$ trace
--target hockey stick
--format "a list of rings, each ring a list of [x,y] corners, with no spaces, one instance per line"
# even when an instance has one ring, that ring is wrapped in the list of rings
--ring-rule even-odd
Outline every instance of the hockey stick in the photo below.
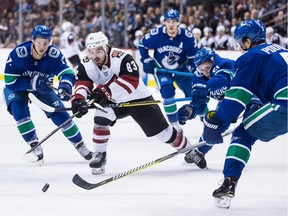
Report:
[[[163,103],[164,104],[168,104],[178,102],[185,101],[189,101],[193,98],[189,97],[187,98],[180,98],[166,99],[163,101],[159,100],[143,101],[126,102],[113,104],[108,104],[107,107],[113,107],[111,108],[118,107],[128,107],[141,106],[157,104]]]
[[[71,116],[64,122],[56,128],[45,137],[29,150],[25,153],[23,157],[25,157],[23,158],[29,161],[29,154],[33,151],[44,142],[53,135],[59,130],[66,125],[75,117],[81,112],[79,111],[76,112],[76,113]],[[88,104],[92,104],[93,102],[93,100],[92,100],[88,102]]]
[[[85,180],[77,174],[76,173],[72,179],[72,182],[78,186],[86,190],[90,190],[98,187],[103,185],[121,178],[134,173],[140,171],[157,164],[174,157],[179,154],[184,153],[190,151],[195,148],[205,145],[207,143],[204,141],[196,143],[188,148],[180,150],[175,152],[159,158],[150,162],[137,167],[122,173],[121,173],[109,178],[97,183],[90,183]],[[222,138],[230,134],[235,130],[233,129],[229,129],[231,130],[228,130],[222,134]]]
[[[32,93],[28,93],[28,97],[32,103],[33,103],[41,109],[47,112],[59,112],[72,110],[72,108],[58,107],[56,107],[50,106],[46,104],[40,100]],[[98,109],[105,113],[107,113],[107,111],[99,104],[95,103],[94,102],[92,107],[92,104],[88,106],[88,109]]]
[[[184,72],[171,70],[163,69],[158,68],[157,71],[160,72],[169,73],[178,75],[185,76],[193,77],[194,75],[190,72]]]
[[[192,99],[189,97],[187,98],[183,98],[167,99],[163,101],[158,100],[144,101],[127,102],[111,104],[108,104],[106,107],[114,108],[119,107],[128,107],[141,106],[157,104],[163,103],[166,104],[177,102],[185,101],[189,101]],[[30,93],[29,92],[28,96],[30,100],[40,108],[45,111],[48,112],[54,112],[71,111],[72,109],[70,106],[69,108],[63,107],[53,107],[46,104],[39,100],[34,94]],[[107,112],[100,104],[94,103],[90,105],[92,106],[88,106],[88,109],[98,109],[102,111],[103,112],[107,113]]]

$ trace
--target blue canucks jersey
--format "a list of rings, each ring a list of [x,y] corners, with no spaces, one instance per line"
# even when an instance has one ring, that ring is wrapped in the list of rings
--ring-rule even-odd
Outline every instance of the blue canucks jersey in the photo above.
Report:
[[[195,40],[192,33],[186,29],[182,28],[178,28],[178,35],[174,38],[169,37],[166,31],[166,27],[162,26],[157,28],[152,29],[149,34],[146,34],[141,40],[139,44],[139,49],[142,59],[149,58],[148,50],[153,48],[154,52],[154,59],[156,63],[158,68],[162,68],[172,70],[187,71],[187,67],[191,72],[195,70],[194,60],[194,56],[198,50]]]
[[[205,76],[201,74],[196,73],[196,76],[193,76],[193,84],[200,83],[204,83],[208,85],[209,91],[210,97],[211,97],[219,101],[220,101],[224,98],[224,94],[226,90],[230,88],[230,83],[233,77],[235,61],[230,59],[225,58],[221,58],[218,54],[215,54],[215,56],[210,72],[210,79]]]
[[[265,104],[269,102],[281,105],[287,107],[288,91],[287,83],[288,57],[288,51],[284,48],[276,44],[267,44],[265,43],[250,49],[237,59],[235,66],[234,78],[232,80],[230,89],[225,92],[225,98],[219,106],[215,117],[225,124],[231,123],[231,119],[239,118],[238,117],[242,111],[243,111],[254,95],[256,96]]]
[[[20,91],[31,90],[30,87],[31,78],[37,75],[53,79],[54,76],[58,76],[58,80],[68,79],[74,81],[75,79],[75,74],[73,70],[69,68],[66,62],[65,58],[60,51],[55,46],[50,46],[44,56],[39,60],[33,58],[32,54],[32,50],[33,42],[29,41],[21,44],[11,51],[8,57],[4,73],[4,78],[6,87],[13,91]]]

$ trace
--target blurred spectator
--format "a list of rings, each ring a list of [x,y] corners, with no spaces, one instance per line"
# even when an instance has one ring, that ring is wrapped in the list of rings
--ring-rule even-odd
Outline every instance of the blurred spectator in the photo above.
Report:
[[[134,19],[134,20],[128,27],[128,34],[129,44],[129,48],[133,48],[133,42],[135,39],[135,33],[136,31],[141,29],[141,28],[144,24],[143,25],[142,15],[140,14],[135,14]]]
[[[79,45],[80,45],[77,40],[77,36],[74,31],[74,26],[71,22],[65,21],[62,25],[61,27],[63,32],[61,36],[60,47],[62,50],[63,54],[69,61],[72,65],[74,69],[75,68],[79,65],[81,61],[79,56],[80,52],[80,48]]]
[[[161,9],[163,5],[165,10],[169,7],[180,9],[180,0],[172,0],[166,1],[162,0],[132,0],[128,1],[128,29],[124,29],[125,18],[124,13],[124,0],[109,0],[105,1],[105,16],[101,17],[101,0],[62,0],[63,4],[63,19],[68,20],[75,25],[74,30],[80,41],[84,41],[86,36],[92,31],[96,31],[101,30],[102,20],[104,23],[104,32],[109,36],[109,40],[115,47],[124,47],[127,39],[130,48],[134,47],[133,42],[135,38],[135,32],[140,29],[145,35],[152,28],[162,25],[161,18]],[[204,27],[211,27],[215,35],[217,26],[222,25],[225,27],[226,34],[230,34],[231,26],[235,26],[240,22],[246,19],[261,19],[266,25],[274,27],[274,31],[283,36],[284,40],[287,38],[287,0],[236,0],[232,9],[232,0],[188,0],[184,1],[183,14],[180,15],[181,23],[185,24],[191,32],[194,28],[198,28],[204,33]],[[61,26],[59,14],[59,0],[22,0],[23,24],[23,28],[22,32],[23,37],[23,41],[30,39],[31,26],[39,24],[47,24],[51,29],[58,28],[57,25]],[[9,28],[6,30],[0,30],[0,47],[12,46],[21,42],[19,39],[19,0],[1,0],[0,9],[0,24]],[[59,42],[56,30],[54,41],[56,46]],[[129,38],[124,38],[126,30]],[[234,17],[231,15],[234,10]],[[207,46],[202,44],[201,46]]]
[[[213,48],[214,50],[215,46],[215,42],[213,34],[213,31],[211,27],[206,26],[203,30],[204,35],[200,40],[199,45],[200,43],[200,48],[206,47]]]
[[[277,33],[275,33],[273,27],[270,26],[266,28],[266,42],[269,43],[274,43],[279,45],[283,47],[285,47],[286,46],[283,39],[281,35]]]
[[[226,50],[228,49],[228,40],[229,36],[225,33],[225,27],[223,25],[219,25],[218,27],[217,25],[216,32],[216,36],[214,37],[215,43],[215,49]]]
[[[135,38],[133,42],[134,47],[132,48],[138,49],[138,45],[140,40],[143,36],[143,34],[142,30],[137,30],[135,33]]]
[[[202,34],[201,30],[198,28],[194,28],[192,31],[193,35],[195,39],[195,43],[197,44],[198,48],[201,48],[200,41]]]
[[[232,26],[230,30],[230,34],[228,40],[227,49],[230,50],[235,50],[234,41],[234,31],[236,27],[237,26]]]

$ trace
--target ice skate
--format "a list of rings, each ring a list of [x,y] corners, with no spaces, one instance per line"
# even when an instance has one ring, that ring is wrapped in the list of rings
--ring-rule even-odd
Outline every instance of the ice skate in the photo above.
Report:
[[[94,175],[101,174],[105,172],[106,156],[106,152],[96,152],[93,154],[93,158],[89,165],[92,170],[92,174]]]
[[[75,145],[76,150],[77,150],[82,157],[86,160],[91,160],[93,155],[93,152],[92,152],[88,149],[84,143],[85,142],[82,142],[77,145]]]
[[[187,163],[192,164],[190,163],[194,163],[201,169],[203,169],[207,167],[207,164],[203,154],[196,149],[194,149],[192,150],[185,155],[184,159]]]
[[[41,145],[39,146],[32,152],[28,154],[26,154],[22,157],[27,161],[32,163],[36,163],[40,166],[42,166],[44,163],[44,157],[42,147]],[[38,144],[38,141],[31,143],[30,146],[32,148]]]
[[[223,182],[221,186],[213,192],[212,196],[215,198],[214,201],[214,202],[217,207],[226,208],[230,208],[231,203],[231,199],[234,197],[235,193],[236,186],[237,184],[237,180],[233,179],[233,177],[226,177]]]

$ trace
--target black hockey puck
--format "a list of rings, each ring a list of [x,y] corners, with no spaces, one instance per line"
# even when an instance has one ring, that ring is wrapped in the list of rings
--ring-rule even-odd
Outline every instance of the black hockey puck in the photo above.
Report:
[[[48,189],[50,185],[47,183],[43,186],[42,191],[45,192],[48,190]]]

